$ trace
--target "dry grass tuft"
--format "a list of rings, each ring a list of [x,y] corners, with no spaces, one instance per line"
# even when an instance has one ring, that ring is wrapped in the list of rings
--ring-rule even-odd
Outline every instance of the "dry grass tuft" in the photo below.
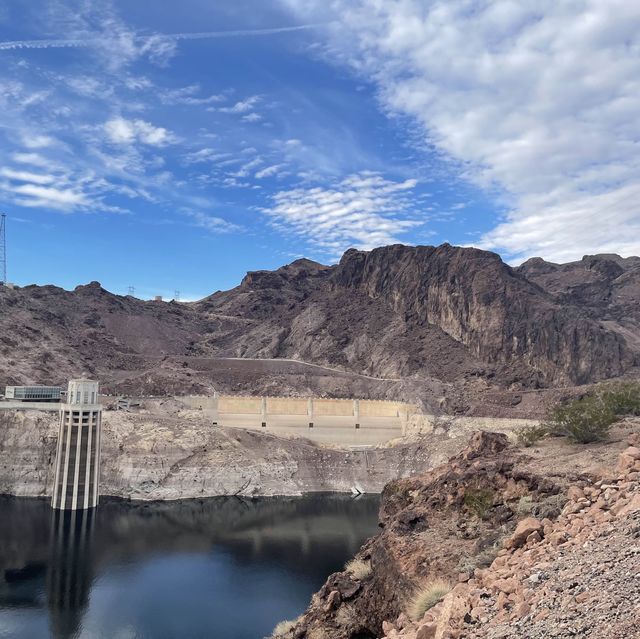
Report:
[[[418,589],[409,607],[408,613],[410,618],[416,621],[420,620],[424,616],[425,612],[437,604],[451,589],[450,584],[443,579],[437,578],[426,583]]]
[[[295,627],[297,623],[297,620],[283,620],[277,624],[272,632],[270,639],[284,639],[289,636],[291,632]]]
[[[367,578],[371,573],[372,569],[370,561],[366,561],[361,559],[354,559],[345,564],[345,570],[353,577],[358,580],[363,580]]]

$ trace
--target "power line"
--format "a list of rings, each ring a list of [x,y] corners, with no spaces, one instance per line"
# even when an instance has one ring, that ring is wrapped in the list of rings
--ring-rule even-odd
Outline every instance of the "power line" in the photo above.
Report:
[[[6,214],[0,214],[0,284],[4,285],[7,284],[6,248]]]

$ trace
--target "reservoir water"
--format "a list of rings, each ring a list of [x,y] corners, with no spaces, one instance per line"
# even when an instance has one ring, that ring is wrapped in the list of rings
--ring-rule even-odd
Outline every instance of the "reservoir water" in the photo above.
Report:
[[[127,502],[103,499],[97,510],[74,515],[53,513],[46,500],[0,497],[0,639],[262,639],[282,619],[293,619],[307,607],[311,594],[319,588],[330,573],[340,569],[366,538],[376,533],[378,496],[315,495],[295,498],[269,498],[248,500],[234,497],[154,503]]]

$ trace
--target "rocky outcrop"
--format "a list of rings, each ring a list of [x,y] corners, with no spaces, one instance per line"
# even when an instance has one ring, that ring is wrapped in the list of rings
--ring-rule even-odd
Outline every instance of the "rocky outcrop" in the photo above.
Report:
[[[448,462],[420,476],[390,483],[383,493],[380,514],[381,533],[363,545],[356,558],[361,569],[353,570],[350,563],[344,572],[333,574],[314,597],[308,609],[282,639],[356,639],[381,637],[410,639],[530,636],[568,636],[561,634],[526,634],[528,624],[522,623],[523,634],[509,634],[509,627],[502,628],[506,634],[489,634],[485,625],[495,612],[505,611],[501,621],[524,618],[531,620],[544,597],[529,600],[521,595],[536,587],[527,581],[535,571],[551,570],[542,559],[535,568],[516,570],[523,558],[535,558],[542,542],[561,556],[571,538],[576,548],[585,548],[585,542],[601,539],[591,527],[598,520],[612,526],[616,516],[626,516],[636,508],[638,485],[636,451],[628,450],[620,459],[624,474],[598,479],[596,459],[612,470],[620,444],[613,443],[583,452],[575,446],[552,444],[531,458],[509,445],[504,434],[480,433],[473,436],[468,447]],[[442,603],[426,612],[412,604],[435,578],[448,583]],[[567,580],[554,596],[560,613],[564,589],[576,588]],[[618,557],[627,570],[633,563],[631,554]],[[563,457],[575,459],[560,471],[558,464]],[[581,455],[581,463],[576,465],[575,454]]]
[[[362,291],[372,298],[383,299],[411,325],[435,325],[459,343],[464,344],[479,361],[502,365],[517,364],[524,371],[523,363],[540,374],[539,382],[566,381],[581,383],[619,375],[635,361],[635,357],[623,338],[595,322],[576,306],[562,306],[519,272],[509,268],[496,254],[475,249],[462,249],[445,244],[438,247],[408,247],[399,245],[376,249],[368,253],[350,250],[344,256],[332,277],[338,286]]]
[[[594,255],[577,264],[557,265],[535,260],[513,270],[494,253],[445,245],[437,247],[388,246],[368,252],[348,250],[338,265],[330,267],[302,259],[274,271],[250,272],[236,289],[213,294],[197,303],[155,302],[113,295],[94,282],[69,292],[53,286],[0,287],[0,384],[34,382],[63,383],[84,372],[99,378],[108,392],[140,395],[224,392],[315,394],[403,399],[434,407],[444,405],[449,412],[475,411],[485,397],[502,394],[504,407],[516,405],[525,389],[586,383],[621,375],[636,367],[640,351],[639,259]],[[289,358],[325,367],[273,372],[261,363]],[[244,364],[230,371],[225,358],[241,358]]]
[[[607,477],[591,483],[583,481],[570,487],[562,514],[556,520],[527,518],[519,523],[514,534],[507,539],[489,567],[475,570],[471,579],[464,575],[440,603],[413,622],[404,617],[385,625],[385,639],[483,639],[490,637],[541,639],[556,637],[606,637],[610,639],[626,639],[637,634],[640,615],[640,554],[637,543],[640,532],[640,449],[635,445],[624,450],[616,469]],[[640,437],[636,434],[628,440],[632,444],[640,444]]]

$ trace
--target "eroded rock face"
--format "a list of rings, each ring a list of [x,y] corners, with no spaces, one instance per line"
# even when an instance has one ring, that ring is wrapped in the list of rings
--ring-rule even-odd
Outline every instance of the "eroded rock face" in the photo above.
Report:
[[[380,513],[381,534],[365,543],[356,558],[371,564],[371,574],[358,580],[347,571],[330,576],[326,584],[313,598],[310,606],[290,636],[309,639],[317,635],[333,639],[350,639],[382,636],[384,621],[401,619],[401,625],[412,623],[404,614],[416,592],[416,586],[435,577],[457,578],[460,573],[470,576],[475,568],[471,563],[479,560],[479,566],[486,566],[501,547],[502,540],[512,532],[518,519],[516,511],[523,496],[541,503],[555,501],[562,485],[519,468],[519,454],[509,447],[507,437],[501,434],[481,432],[474,435],[467,448],[444,464],[422,475],[392,482],[384,489]],[[332,591],[348,592],[339,605],[328,605]]]
[[[534,259],[513,270],[494,253],[449,245],[413,247],[394,245],[367,252],[348,250],[338,265],[329,267],[304,259],[275,270],[250,272],[236,289],[216,293],[196,303],[150,302],[111,294],[95,282],[68,292],[54,286],[0,287],[0,384],[36,382],[61,383],[84,372],[99,378],[108,392],[141,395],[201,394],[214,391],[283,394],[316,394],[405,399],[437,407],[444,401],[448,411],[467,412],[474,396],[498,396],[514,384],[520,389],[590,382],[620,375],[637,364],[640,351],[640,260],[613,256],[592,256],[578,263],[557,265]],[[285,358],[305,361],[328,368],[285,366]],[[523,397],[516,394],[499,400],[507,408],[519,403]],[[220,358],[242,358],[242,365]],[[273,358],[282,365],[268,364]]]
[[[409,622],[401,616],[384,624],[384,639],[420,639],[425,636],[446,639],[484,639],[488,637],[508,637],[516,639],[545,639],[549,637],[588,636],[624,639],[637,636],[640,589],[637,575],[640,570],[640,554],[636,545],[640,531],[640,454],[635,446],[639,436],[635,434],[628,439],[630,447],[623,451],[617,468],[608,468],[605,477],[592,482],[581,480],[566,492],[567,502],[558,518],[540,521],[530,518],[520,521],[515,531],[488,568],[475,571],[471,578],[464,576],[439,603],[419,618]]]
[[[408,247],[399,245],[376,249],[368,253],[351,250],[345,254],[332,277],[337,286],[363,291],[372,298],[383,299],[411,325],[432,324],[464,345],[480,360],[493,364],[526,363],[541,372],[543,381],[568,380],[579,383],[619,375],[635,361],[635,356],[623,338],[594,321],[577,306],[559,305],[556,300],[525,277],[526,268],[519,272],[506,265],[496,254],[475,249],[462,249],[444,244],[438,247]]]
[[[365,636],[389,639],[484,639],[491,637],[534,639],[573,636],[604,636],[621,639],[636,635],[640,583],[632,577],[640,571],[640,556],[636,549],[640,526],[640,420],[630,420],[623,425],[616,440],[582,453],[584,446],[552,444],[561,450],[538,451],[531,458],[509,445],[505,437],[496,433],[476,433],[467,448],[447,462],[422,475],[392,483],[384,490],[380,513],[381,532],[363,545],[356,558],[370,563],[371,572],[357,579],[347,571],[330,576],[290,633],[278,639],[358,639]],[[446,584],[434,606],[426,611],[412,605],[416,594],[436,578]],[[558,468],[558,456],[581,456],[581,465]],[[344,598],[331,594],[342,589],[350,594]]]
[[[433,450],[425,443],[404,444],[362,452],[324,448],[302,439],[290,440],[252,431],[216,428],[204,420],[104,411],[103,417],[100,494],[142,500],[157,500],[234,495],[250,496],[295,495],[310,492],[350,492],[355,487],[364,492],[377,493],[391,479],[416,473],[432,466]],[[51,496],[58,425],[57,413],[0,411],[0,493],[24,496]]]

